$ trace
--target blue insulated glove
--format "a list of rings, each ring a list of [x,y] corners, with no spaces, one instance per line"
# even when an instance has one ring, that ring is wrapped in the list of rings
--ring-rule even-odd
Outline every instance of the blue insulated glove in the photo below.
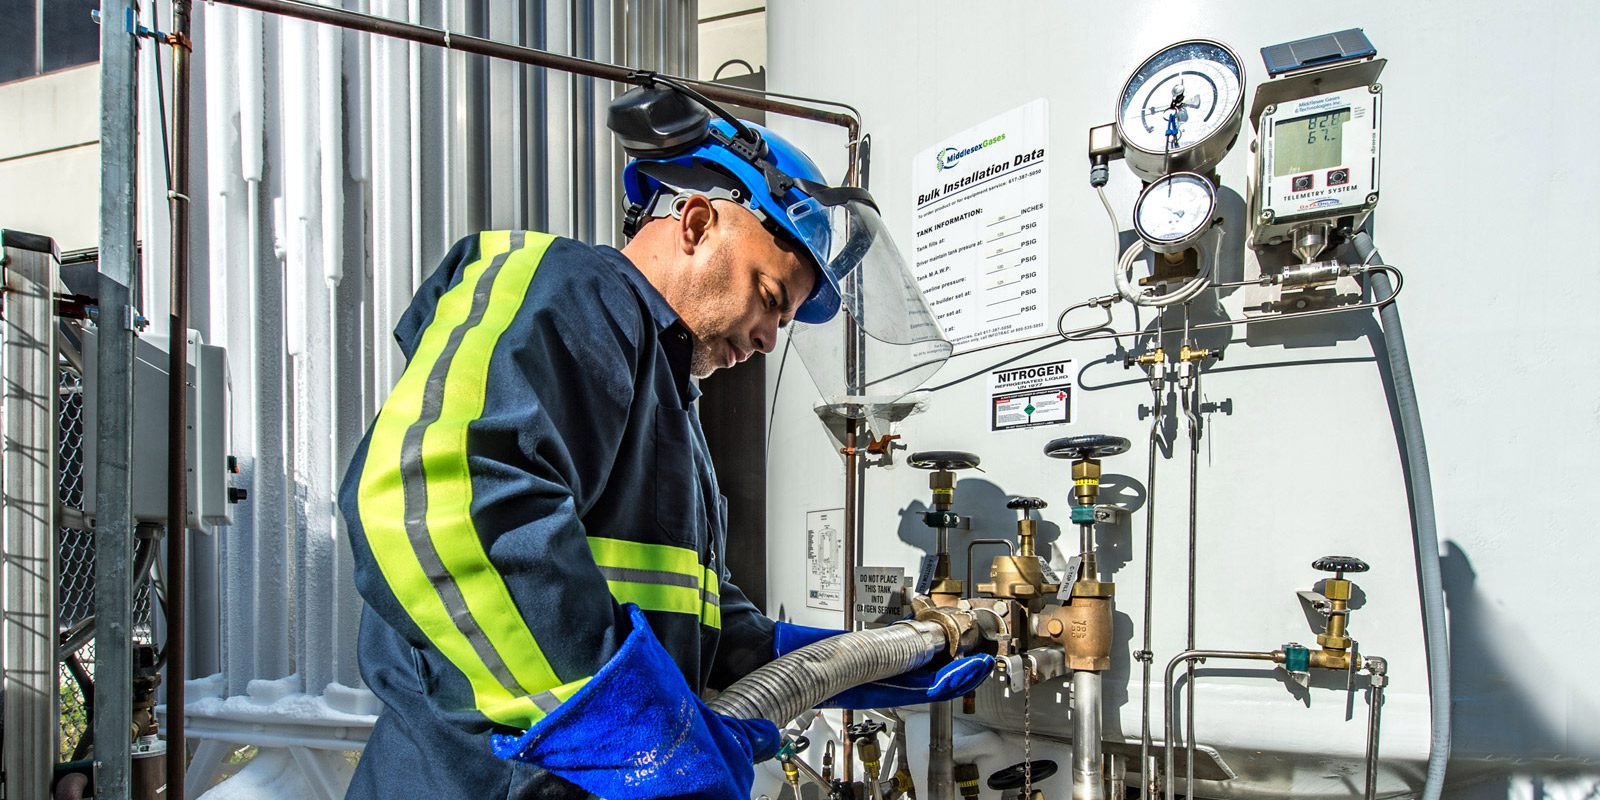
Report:
[[[779,730],[770,721],[727,718],[710,710],[691,690],[676,664],[654,636],[638,607],[628,604],[633,629],[615,655],[579,691],[522,735],[492,735],[493,752],[502,758],[533,763],[606,800],[646,800],[665,797],[687,797],[714,800],[749,800],[753,782],[753,763],[773,756],[780,744]]]
[[[893,707],[951,700],[971,692],[984,682],[993,669],[994,659],[991,655],[981,654],[956,659],[940,667],[928,665],[892,678],[869,683],[845,691],[821,703],[819,707],[856,709]],[[845,632],[840,630],[814,628],[777,621],[774,636],[774,657],[779,656]]]

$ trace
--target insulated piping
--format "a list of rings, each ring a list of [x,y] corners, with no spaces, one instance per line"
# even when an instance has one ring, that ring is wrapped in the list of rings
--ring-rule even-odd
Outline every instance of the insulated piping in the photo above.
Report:
[[[807,646],[769,662],[728,687],[708,704],[712,711],[735,718],[766,719],[781,727],[803,712],[851,687],[894,676],[923,666],[948,649],[945,631],[939,624],[926,621],[904,621],[882,628],[840,634]]]
[[[1398,310],[1393,302],[1380,306],[1379,315],[1389,367],[1390,390],[1404,447],[1408,494],[1411,510],[1421,596],[1429,681],[1432,723],[1429,758],[1422,800],[1440,800],[1451,749],[1451,709],[1450,658],[1431,479],[1417,399]],[[1381,260],[1369,233],[1358,233],[1351,242],[1363,264]],[[1379,270],[1371,272],[1373,290],[1383,296],[1392,291],[1387,271]]]

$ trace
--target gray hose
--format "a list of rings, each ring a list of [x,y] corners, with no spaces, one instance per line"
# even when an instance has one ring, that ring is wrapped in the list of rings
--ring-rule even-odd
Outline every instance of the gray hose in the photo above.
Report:
[[[1430,751],[1422,800],[1440,799],[1451,748],[1451,715],[1450,656],[1443,593],[1436,522],[1430,474],[1416,395],[1397,306],[1391,303],[1382,307],[1379,313],[1389,365],[1393,400],[1403,441],[1422,604],[1430,692],[1431,722]],[[1351,241],[1363,264],[1373,260],[1382,263],[1369,234],[1362,232]],[[1370,272],[1374,291],[1381,297],[1392,291],[1388,274],[1379,271]]]
[[[708,703],[711,710],[727,716],[749,719],[767,719],[780,727],[812,707],[845,690],[872,681],[892,677],[924,665],[947,649],[945,630],[934,622],[904,621],[882,628],[841,634],[790,652],[749,673]]]

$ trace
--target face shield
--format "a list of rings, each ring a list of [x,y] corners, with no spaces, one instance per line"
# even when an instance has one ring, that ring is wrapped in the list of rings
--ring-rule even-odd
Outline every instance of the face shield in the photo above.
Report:
[[[849,397],[865,397],[889,403],[918,388],[941,367],[952,351],[911,270],[896,247],[870,195],[862,189],[828,187],[801,180],[801,189],[811,195],[786,209],[794,230],[838,285],[839,313],[821,324],[793,323],[790,336],[825,403],[835,403]],[[848,343],[855,343],[853,355]]]

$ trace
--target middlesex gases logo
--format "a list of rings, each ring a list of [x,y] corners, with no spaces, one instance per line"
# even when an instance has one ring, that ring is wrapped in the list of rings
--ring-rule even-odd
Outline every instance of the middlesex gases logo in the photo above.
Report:
[[[936,153],[936,168],[940,171],[953,168],[961,158],[998,143],[1005,139],[1006,135],[1002,133],[970,147],[964,148],[946,147]]]

